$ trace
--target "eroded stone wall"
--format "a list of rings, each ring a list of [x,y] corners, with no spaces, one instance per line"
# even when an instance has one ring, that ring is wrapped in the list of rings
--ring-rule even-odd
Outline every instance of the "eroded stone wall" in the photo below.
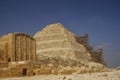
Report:
[[[15,52],[14,56],[15,54],[14,58],[16,58],[13,60],[18,61],[29,61],[27,60],[31,61],[35,61],[36,59],[36,45],[35,40],[31,37],[25,34],[21,33],[17,34],[15,34]]]
[[[12,77],[31,75],[33,74],[33,62],[37,61],[36,60],[36,41],[30,36],[24,33],[10,33],[10,34],[0,37],[0,77]]]
[[[0,37],[0,61],[8,61],[8,62],[12,60],[13,46],[13,34],[10,34]]]
[[[89,45],[89,41],[88,43],[89,38],[88,34],[83,35],[85,36],[76,36],[76,41],[79,43],[84,45],[84,46],[90,54],[92,58],[92,61],[99,63],[101,63],[105,65],[106,65],[103,59],[103,55],[101,54],[103,54],[102,49],[98,49],[97,51],[94,51],[92,46]]]

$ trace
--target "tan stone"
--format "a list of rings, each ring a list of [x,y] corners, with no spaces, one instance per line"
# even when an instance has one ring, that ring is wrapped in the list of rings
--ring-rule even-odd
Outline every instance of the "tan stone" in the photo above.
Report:
[[[22,76],[23,74],[27,75],[31,75],[32,74],[33,66],[32,68],[33,64],[32,66],[33,62],[37,61],[36,60],[36,43],[34,39],[30,36],[24,33],[10,33],[10,34],[2,36],[1,38],[0,36],[0,77],[7,77]]]
[[[36,44],[37,44],[36,46],[38,59],[41,59],[41,57],[50,57],[48,58],[53,57],[53,58],[60,57],[62,59],[68,60],[69,59],[78,61],[82,60],[83,61],[90,61],[91,59],[91,57],[89,53],[84,46],[76,41],[75,34],[74,34],[63,27],[63,25],[59,23],[55,24],[52,24],[48,25],[42,30],[38,32],[34,35],[35,41],[36,39]],[[70,61],[69,63],[71,63]]]
[[[39,74],[71,74],[78,71],[81,73],[94,72],[98,71],[98,72],[107,70],[105,66],[103,65],[104,63],[104,61],[102,57],[102,49],[100,49],[97,51],[93,51],[93,48],[89,45],[88,41],[88,37],[87,33],[85,36],[77,36],[71,32],[69,30],[65,29],[63,25],[59,23],[55,23],[57,24],[52,24],[48,25],[42,30],[37,32],[34,36],[34,38],[33,38],[27,34],[23,33],[11,33],[7,35],[0,37],[0,77],[14,77],[27,76]],[[37,51],[37,55],[36,53]]]

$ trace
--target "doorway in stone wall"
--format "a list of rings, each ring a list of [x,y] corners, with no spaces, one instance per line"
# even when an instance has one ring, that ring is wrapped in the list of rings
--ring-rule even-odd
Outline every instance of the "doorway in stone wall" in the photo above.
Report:
[[[8,58],[8,62],[11,62],[11,58]]]
[[[27,74],[27,68],[23,68],[22,75],[22,76],[26,76]]]

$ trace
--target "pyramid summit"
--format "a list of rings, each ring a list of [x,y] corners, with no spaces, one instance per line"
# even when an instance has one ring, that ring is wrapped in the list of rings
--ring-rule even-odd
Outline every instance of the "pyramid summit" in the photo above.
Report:
[[[73,36],[74,34],[69,31],[60,23],[56,23],[54,24],[47,25],[42,29],[42,33],[41,31],[39,31],[33,36],[35,37],[41,34],[48,34],[59,33],[63,33],[68,32],[72,34]]]

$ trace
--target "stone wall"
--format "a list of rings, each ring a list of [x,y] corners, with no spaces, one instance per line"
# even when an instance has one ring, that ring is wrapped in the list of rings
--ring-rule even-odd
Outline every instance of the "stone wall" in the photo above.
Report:
[[[93,47],[89,45],[89,38],[88,34],[86,34],[82,36],[75,36],[77,42],[84,45],[87,50],[88,52],[89,50],[89,52],[93,50]]]
[[[32,63],[36,61],[36,42],[32,37],[27,34],[23,33],[10,33],[10,34],[0,37],[0,77],[14,77],[26,75],[31,75],[33,74],[32,70],[33,72],[33,65]]]
[[[27,60],[31,61],[34,61],[35,63],[36,57],[36,45],[35,40],[31,37],[23,33],[17,33],[19,34],[15,34],[15,48],[14,61],[29,61]]]
[[[107,65],[104,60],[103,58],[103,54],[102,49],[99,49],[96,51],[91,52],[92,59],[94,62],[101,63],[106,66],[107,66]]]
[[[103,59],[103,55],[101,54],[103,54],[102,49],[99,49],[96,51],[93,50],[93,47],[90,46],[88,41],[89,39],[89,38],[88,34],[83,35],[85,36],[76,36],[76,41],[79,43],[84,45],[87,50],[90,54],[92,58],[92,61],[99,63],[101,63],[105,65],[106,65]]]
[[[6,61],[0,61],[0,69],[3,68],[8,68],[8,62]]]
[[[32,68],[33,64],[30,62],[10,62],[6,65],[9,67],[5,68],[0,68],[0,78],[9,77],[18,77],[25,76],[29,76],[33,75],[33,66]]]
[[[25,61],[29,60],[32,61],[30,60],[35,61],[36,59],[36,43],[34,39],[30,36],[24,33],[14,33],[16,34],[11,33],[10,34],[0,37],[0,61],[9,61],[7,62],[14,61]]]
[[[19,70],[0,70],[0,78],[4,78],[13,77],[18,77],[22,76],[21,73],[21,71]]]
[[[76,39],[78,43],[86,45],[87,43],[88,45],[89,37],[88,39],[88,34],[83,35],[85,36],[76,36]]]
[[[0,37],[0,61],[11,61],[12,60],[13,46],[13,34],[10,34]]]

